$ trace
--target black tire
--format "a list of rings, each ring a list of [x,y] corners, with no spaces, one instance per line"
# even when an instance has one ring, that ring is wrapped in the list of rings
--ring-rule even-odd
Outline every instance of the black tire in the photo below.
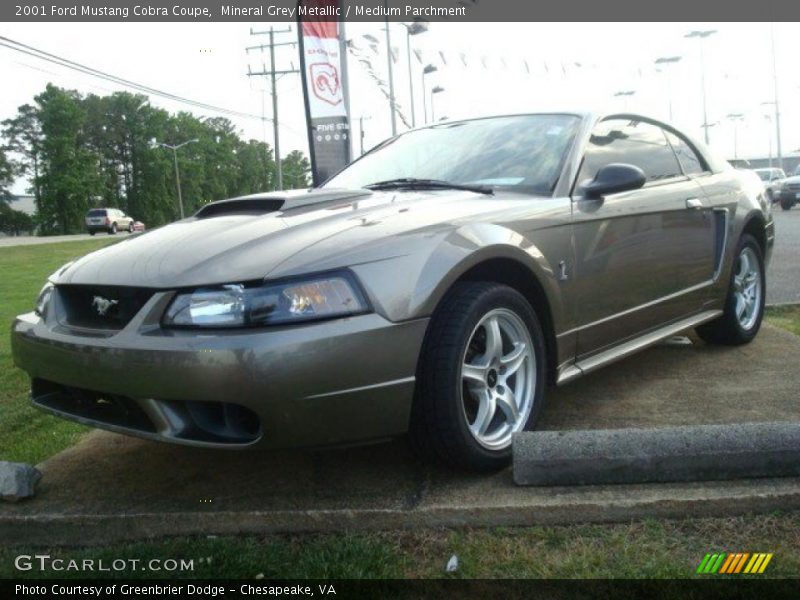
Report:
[[[790,199],[782,198],[780,201],[781,208],[786,211],[790,210],[794,205],[795,203],[796,202]]]
[[[134,233],[134,226],[133,221],[131,221],[127,229],[127,232],[130,234]]]
[[[513,312],[527,327],[535,354],[536,377],[530,414],[522,429],[533,429],[544,401],[546,369],[544,335],[537,315],[525,298],[513,288],[492,282],[463,282],[455,285],[448,293],[432,316],[417,368],[417,381],[412,409],[409,437],[413,448],[419,456],[462,469],[483,472],[498,470],[508,465],[511,457],[511,446],[495,450],[486,449],[472,435],[462,401],[461,365],[468,343],[481,319],[491,311],[500,308]]]
[[[736,249],[734,261],[731,271],[724,311],[723,315],[712,321],[699,326],[696,331],[700,338],[708,343],[726,345],[740,345],[749,343],[754,339],[760,328],[763,317],[766,292],[766,285],[763,255],[762,250],[755,238],[749,234],[744,234],[740,239]],[[736,299],[734,287],[734,279],[741,254],[745,248],[750,248],[755,253],[759,268],[761,284],[761,292],[757,310],[757,317],[754,323],[748,329],[744,329],[736,315]]]
[[[114,223],[113,223],[109,231],[110,236],[111,235],[115,235],[117,232],[118,231],[116,222]]]
[[[88,232],[90,236],[93,236],[97,233],[94,231],[90,231]]]

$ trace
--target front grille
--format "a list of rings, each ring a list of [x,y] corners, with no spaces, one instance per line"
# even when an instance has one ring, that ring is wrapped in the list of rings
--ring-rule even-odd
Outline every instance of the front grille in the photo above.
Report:
[[[56,288],[64,310],[64,317],[67,325],[84,328],[111,330],[121,330],[139,312],[148,300],[152,297],[154,290],[141,288],[114,286],[61,285]]]
[[[791,183],[789,184],[788,185],[788,189],[789,189],[793,191],[800,191],[800,183]]]

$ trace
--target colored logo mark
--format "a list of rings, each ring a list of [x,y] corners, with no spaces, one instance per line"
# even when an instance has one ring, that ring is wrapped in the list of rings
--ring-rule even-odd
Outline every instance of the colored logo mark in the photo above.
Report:
[[[773,553],[752,553],[741,552],[737,553],[710,553],[706,554],[695,572],[701,574],[759,574],[763,573],[773,557]]]

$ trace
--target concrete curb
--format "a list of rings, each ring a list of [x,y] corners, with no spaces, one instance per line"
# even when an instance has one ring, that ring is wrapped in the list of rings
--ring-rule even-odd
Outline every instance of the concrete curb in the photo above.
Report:
[[[510,487],[502,494],[487,498],[485,502],[462,506],[424,502],[414,509],[401,509],[221,511],[171,512],[133,514],[108,514],[0,515],[0,539],[38,545],[89,545],[182,535],[223,535],[411,529],[423,527],[490,527],[622,522],[648,518],[716,517],[796,509],[800,508],[800,477],[722,482],[712,485],[695,483],[567,487],[548,488],[545,493],[535,493],[536,488]]]
[[[720,480],[768,477],[800,476],[800,422],[763,422],[755,423],[599,430],[545,431],[518,433],[514,439],[514,480],[518,485],[550,486]]]

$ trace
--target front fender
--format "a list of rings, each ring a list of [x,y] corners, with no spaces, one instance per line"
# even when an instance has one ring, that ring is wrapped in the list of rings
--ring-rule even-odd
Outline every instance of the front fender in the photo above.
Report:
[[[495,224],[484,223],[465,226],[454,231],[444,238],[431,254],[421,270],[409,302],[409,310],[412,317],[429,316],[453,284],[471,269],[488,260],[505,259],[514,261],[526,267],[541,287],[554,314],[562,314],[563,308],[555,269],[544,254],[531,240],[508,228]]]

